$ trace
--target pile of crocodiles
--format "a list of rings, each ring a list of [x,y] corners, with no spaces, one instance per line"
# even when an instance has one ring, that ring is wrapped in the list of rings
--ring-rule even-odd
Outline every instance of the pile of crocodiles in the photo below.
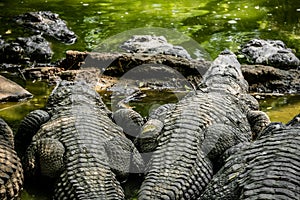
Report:
[[[159,199],[169,200],[184,199],[300,199],[300,114],[286,124],[271,122],[266,114],[260,111],[258,103],[248,92],[248,84],[243,77],[239,63],[234,54],[226,50],[218,56],[204,75],[198,90],[188,94],[176,104],[165,104],[151,112],[147,121],[131,108],[122,108],[112,113],[104,104],[99,94],[93,89],[93,85],[83,80],[69,81],[61,81],[52,92],[44,110],[35,110],[28,114],[20,124],[15,140],[21,141],[25,148],[21,150],[22,165],[14,150],[12,131],[4,121],[0,121],[1,145],[1,176],[0,191],[1,199],[12,199],[17,197],[23,185],[23,169],[26,177],[48,177],[54,180],[53,199],[126,199],[121,183],[132,173],[141,174],[144,178],[138,193],[138,200]]]

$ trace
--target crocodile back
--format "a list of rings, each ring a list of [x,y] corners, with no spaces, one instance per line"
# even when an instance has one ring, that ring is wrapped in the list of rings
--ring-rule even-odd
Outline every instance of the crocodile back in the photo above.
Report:
[[[300,178],[299,174],[300,168],[300,126],[283,126],[277,123],[276,125],[272,124],[265,130],[265,134],[252,143],[245,143],[232,147],[235,152],[227,159],[225,164],[214,177],[199,199],[207,199],[211,200],[216,199],[292,199],[300,199]]]
[[[110,168],[104,145],[116,136],[123,136],[120,129],[115,128],[116,126],[106,115],[105,113],[98,110],[92,111],[80,106],[58,113],[48,122],[44,125],[34,138],[33,142],[36,140],[44,137],[56,139],[62,143],[65,148],[65,168],[59,178],[55,194],[56,199],[62,199],[65,197],[73,198],[76,193],[78,199],[122,199],[124,195],[115,175]]]
[[[145,181],[143,183],[139,195],[139,199],[192,199],[201,194],[205,187],[211,179],[213,172],[213,166],[209,158],[216,158],[222,154],[227,148],[239,142],[245,141],[249,141],[251,137],[251,129],[246,117],[237,104],[232,102],[238,101],[233,96],[216,92],[204,93],[198,91],[198,94],[182,100],[168,114],[164,123],[163,134],[158,138],[159,144],[150,161],[149,171],[147,172]],[[222,130],[216,130],[213,135],[209,135],[208,128],[219,124],[225,124],[236,134],[234,140],[231,140],[231,136],[223,135]],[[208,154],[213,151],[214,156]],[[206,150],[207,145],[212,147]],[[237,133],[233,130],[239,130]]]
[[[112,140],[119,138],[120,140],[127,139],[119,126],[113,123],[106,108],[97,93],[82,83],[70,83],[66,82],[57,87],[50,97],[47,105],[47,109],[52,115],[49,121],[42,125],[40,129],[32,140],[31,146],[41,141],[58,141],[61,145],[63,157],[63,165],[61,168],[61,162],[51,163],[51,167],[59,171],[58,176],[52,173],[53,169],[48,169],[48,166],[41,167],[44,171],[45,175],[53,176],[58,179],[54,193],[54,199],[124,199],[124,194],[119,182],[117,181],[116,176],[109,160],[106,147],[110,145]],[[117,152],[121,157],[123,152]],[[49,157],[56,157],[55,153]],[[51,146],[50,150],[55,151]],[[43,154],[42,149],[39,154]]]

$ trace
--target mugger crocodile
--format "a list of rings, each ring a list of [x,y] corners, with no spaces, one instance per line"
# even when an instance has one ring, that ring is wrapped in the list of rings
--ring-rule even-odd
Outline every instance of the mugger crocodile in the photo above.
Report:
[[[143,160],[131,141],[126,138],[120,127],[111,120],[109,111],[103,103],[99,94],[83,81],[77,81],[73,82],[65,81],[61,81],[49,97],[45,110],[49,113],[50,119],[45,122],[47,118],[44,114],[39,112],[31,113],[26,117],[22,123],[24,128],[27,123],[32,127],[36,126],[40,128],[37,133],[33,136],[30,144],[25,153],[24,164],[25,175],[41,175],[51,177],[55,179],[54,199],[124,199],[124,192],[117,178],[124,178],[130,171],[140,173],[143,169]],[[43,119],[38,119],[39,115]]]
[[[200,196],[203,191],[212,178],[214,171],[217,171],[221,166],[218,162],[222,153],[230,147],[236,144],[249,141],[254,137],[270,122],[268,116],[264,113],[258,110],[258,103],[251,95],[247,94],[248,90],[248,85],[242,74],[239,63],[234,54],[227,50],[217,57],[203,77],[203,80],[196,94],[192,94],[179,101],[173,108],[168,111],[165,117],[161,134],[157,137],[157,146],[147,166],[145,179],[141,186],[138,197],[140,200],[161,199],[167,200],[176,199],[194,199]]]
[[[6,122],[0,117],[0,200],[10,200],[18,198],[19,194],[23,187],[23,182],[24,180],[22,167],[21,162],[14,149],[14,139],[13,132]]]
[[[300,114],[286,125],[276,122],[269,124],[256,141],[252,142],[241,143],[229,149],[224,155],[226,160],[225,164],[213,178],[199,199],[203,200],[228,199],[236,200],[241,199],[262,199],[269,200],[277,199],[300,200]]]

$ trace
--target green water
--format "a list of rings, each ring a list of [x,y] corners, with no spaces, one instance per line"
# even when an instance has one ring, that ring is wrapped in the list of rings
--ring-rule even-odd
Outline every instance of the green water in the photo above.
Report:
[[[147,27],[158,27],[177,32],[193,39],[214,59],[225,47],[237,52],[240,45],[255,37],[266,39],[281,39],[291,48],[295,50],[298,57],[300,57],[300,1],[296,0],[195,0],[162,1],[154,0],[149,1],[135,0],[106,0],[102,1],[88,0],[73,1],[51,0],[25,0],[21,1],[11,0],[0,0],[0,35],[5,39],[13,39],[19,36],[24,36],[32,34],[18,26],[11,20],[14,16],[30,11],[48,10],[60,14],[61,18],[67,21],[68,25],[78,36],[78,41],[72,45],[65,45],[51,38],[47,38],[51,43],[54,54],[53,60],[63,58],[66,50],[92,51],[98,48],[100,43],[107,42],[116,35],[121,35],[125,31],[135,30]],[[50,93],[52,88],[45,83],[36,83],[18,80],[20,84],[34,94],[34,98],[24,102],[0,104],[0,115],[16,130],[20,121],[29,111],[43,107],[47,97]],[[268,113],[272,121],[288,122],[294,115],[300,113],[300,95],[291,95],[280,97],[272,97],[260,100],[261,108]],[[160,93],[154,98],[150,94],[146,102],[137,102],[133,106],[147,116],[148,110],[164,102],[176,101],[177,96]],[[49,191],[45,191],[26,186],[26,190],[21,194],[24,200],[50,199]],[[166,38],[172,42],[182,38]],[[107,101],[109,106],[109,97]]]
[[[54,86],[50,86],[48,83],[44,82],[40,82],[36,83],[28,80],[29,81],[24,81],[20,79],[14,78],[11,79],[13,80],[22,86],[33,94],[33,98],[29,100],[25,101],[17,102],[0,103],[0,117],[1,117],[7,121],[9,125],[13,128],[14,131],[16,131],[20,122],[24,117],[27,114],[31,111],[34,110],[38,109],[43,108],[46,102],[47,98],[50,94]]]
[[[281,122],[285,123],[289,121],[295,116],[300,113],[300,96],[299,94],[297,95],[289,95],[277,97],[276,96],[270,97],[260,100],[261,111],[262,110],[267,113],[271,120],[271,121],[276,122]]]
[[[227,47],[236,52],[239,45],[255,37],[274,39],[281,39],[291,48],[299,52],[300,45],[300,31],[299,27],[300,7],[300,1],[294,0],[220,0],[183,0],[173,1],[167,0],[163,1],[153,0],[149,1],[135,0],[119,0],[115,1],[111,0],[100,1],[90,0],[74,0],[70,1],[54,0],[25,0],[21,1],[1,0],[0,5],[0,34],[6,39],[24,35],[24,29],[17,26],[9,20],[14,16],[29,11],[50,10],[59,14],[61,18],[67,21],[69,26],[78,36],[78,41],[73,45],[64,45],[50,38],[55,55],[54,59],[63,57],[65,50],[69,49],[86,50],[93,50],[99,43],[108,38],[124,31],[136,28],[151,27],[162,27],[178,31],[196,40],[203,48],[210,53],[213,58],[222,50]]]

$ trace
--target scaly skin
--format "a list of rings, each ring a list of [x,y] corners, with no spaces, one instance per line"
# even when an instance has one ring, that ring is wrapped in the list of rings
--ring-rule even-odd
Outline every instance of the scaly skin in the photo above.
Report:
[[[268,200],[275,199],[300,199],[300,177],[299,173],[300,169],[300,131],[299,114],[298,121],[296,116],[287,126],[280,123],[271,123],[261,134],[257,140],[251,143],[242,143],[229,149],[228,157],[224,165],[214,177],[205,190],[205,191],[199,199],[203,200],[228,199],[236,200],[241,199],[264,199]]]
[[[138,197],[140,200],[161,199],[167,200],[172,199],[194,199],[199,196],[210,181],[214,171],[218,168],[215,164],[224,151],[230,147],[241,142],[250,141],[252,136],[251,127],[247,117],[252,116],[252,107],[257,107],[254,105],[248,106],[243,99],[248,89],[248,85],[241,72],[240,65],[233,53],[226,51],[221,53],[204,76],[200,89],[195,95],[190,95],[178,102],[174,108],[169,110],[164,121],[164,126],[161,134],[158,138],[158,145],[151,158],[145,180],[142,185]],[[257,122],[263,125],[269,122],[268,118],[264,113],[261,121]],[[242,94],[243,98],[239,99]]]
[[[43,175],[55,178],[57,182],[54,193],[54,199],[124,199],[124,193],[116,176],[124,177],[131,170],[136,170],[133,172],[139,172],[143,166],[143,161],[131,141],[126,138],[122,131],[122,129],[112,122],[108,115],[109,113],[102,101],[99,95],[86,84],[82,82],[74,82],[76,83],[62,81],[49,97],[46,109],[49,113],[51,117],[39,130],[34,136],[31,143],[26,152],[25,167],[28,174],[36,174],[37,172]]]
[[[115,111],[112,116],[113,119],[116,124],[123,128],[123,132],[125,133],[128,138],[132,139],[136,137],[139,133],[144,123],[144,120],[142,116],[131,108],[123,108]]]
[[[13,132],[3,119],[0,118],[0,199],[7,200],[16,199],[19,195],[23,187],[23,182],[24,180],[23,175],[23,171],[22,167],[21,162],[14,149],[13,136]]]

